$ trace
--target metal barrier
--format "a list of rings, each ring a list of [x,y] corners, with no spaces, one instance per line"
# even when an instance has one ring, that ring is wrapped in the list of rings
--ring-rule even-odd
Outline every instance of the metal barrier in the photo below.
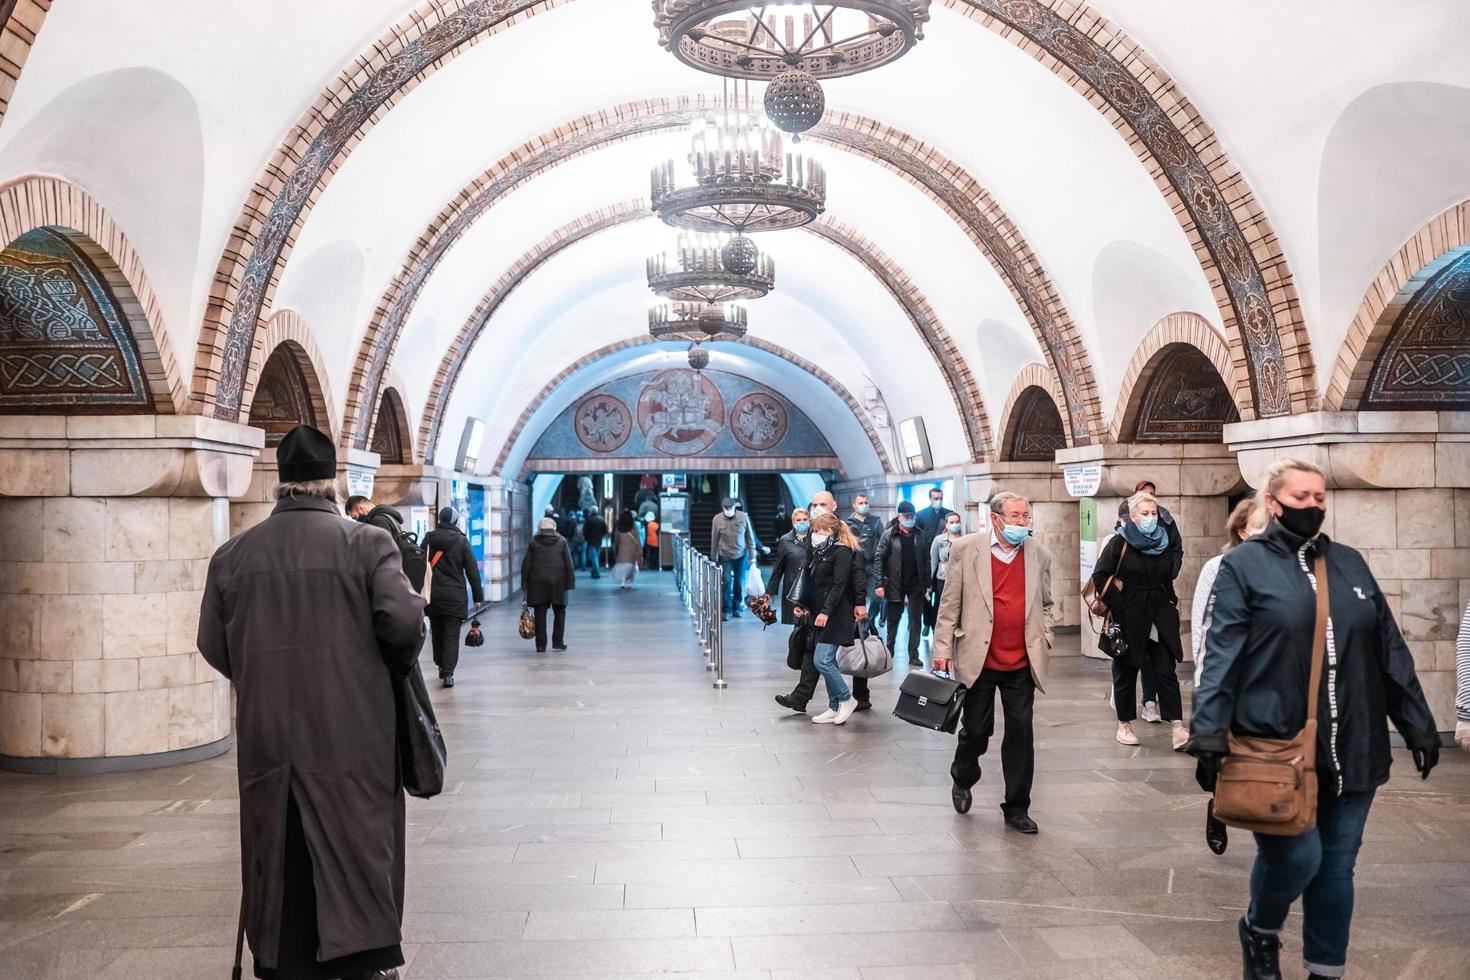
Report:
[[[671,532],[674,545],[674,567],[676,586],[689,612],[701,651],[706,660],[706,669],[715,672],[714,688],[721,689],[728,687],[724,672],[722,628],[723,577],[720,566],[695,550],[685,533]]]

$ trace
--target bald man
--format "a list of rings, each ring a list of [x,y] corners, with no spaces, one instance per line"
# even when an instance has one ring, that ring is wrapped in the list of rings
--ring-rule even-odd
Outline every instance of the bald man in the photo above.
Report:
[[[833,494],[824,490],[814,495],[811,502],[810,511],[812,517],[816,517],[821,512],[836,514],[837,504]],[[824,510],[817,509],[822,507]]]

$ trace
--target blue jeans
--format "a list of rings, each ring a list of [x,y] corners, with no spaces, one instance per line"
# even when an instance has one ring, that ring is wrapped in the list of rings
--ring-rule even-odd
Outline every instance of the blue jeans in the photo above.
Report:
[[[734,558],[718,557],[718,563],[723,572],[722,583],[722,613],[725,618],[740,615],[744,592],[745,581],[749,560],[749,553]]]
[[[1251,900],[1247,922],[1259,932],[1277,932],[1282,928],[1292,903],[1300,896],[1303,914],[1303,954],[1309,971],[1334,978],[1343,974],[1354,902],[1353,881],[1355,863],[1374,794],[1373,790],[1336,796],[1328,785],[1334,778],[1327,771],[1320,775],[1324,785],[1318,799],[1317,828],[1295,837],[1255,834],[1258,851],[1251,877]]]
[[[818,642],[815,646],[813,661],[815,667],[824,679],[828,696],[829,708],[835,711],[841,702],[847,701],[852,697],[836,660],[838,648],[836,644]]]

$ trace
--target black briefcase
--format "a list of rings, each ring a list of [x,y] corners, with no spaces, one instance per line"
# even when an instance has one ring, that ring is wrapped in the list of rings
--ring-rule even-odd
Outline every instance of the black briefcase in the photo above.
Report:
[[[967,688],[955,679],[911,670],[903,680],[893,715],[902,720],[922,728],[949,733],[956,732]]]

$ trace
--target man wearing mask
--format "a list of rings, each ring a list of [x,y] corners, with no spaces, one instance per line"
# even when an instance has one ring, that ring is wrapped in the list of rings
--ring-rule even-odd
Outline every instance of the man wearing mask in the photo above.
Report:
[[[835,497],[828,491],[823,490],[813,496],[809,509],[810,514],[813,519],[823,513],[836,513],[837,507]]]
[[[422,549],[415,544],[412,536],[405,534],[401,512],[384,505],[375,505],[371,499],[360,495],[349,496],[344,509],[347,517],[356,521],[378,527],[389,533],[399,550],[404,572],[416,592],[422,592],[427,572],[427,561]]]
[[[722,511],[713,518],[711,534],[711,555],[722,568],[723,608],[722,619],[727,620],[741,616],[745,579],[752,551],[756,546],[756,540],[747,515],[736,508],[734,500],[727,496],[721,500]]]
[[[875,566],[878,545],[883,533],[882,523],[871,514],[868,495],[859,493],[854,497],[853,512],[846,520],[860,544],[860,550],[869,573],[867,581],[868,601],[868,614],[877,622],[882,606],[876,592],[879,583],[872,572]]]
[[[773,524],[774,529],[777,539],[789,533],[793,530],[793,522],[791,517],[787,515],[787,510],[784,504],[780,504],[777,508]]]
[[[932,540],[943,532],[948,516],[954,513],[943,505],[943,491],[937,487],[929,489],[929,507],[917,514],[917,525],[924,534]]]
[[[899,622],[906,610],[908,615],[907,640],[909,662],[911,666],[923,666],[918,650],[927,587],[930,577],[930,538],[918,527],[913,503],[902,500],[897,507],[898,515],[886,528],[878,544],[874,573],[878,582],[876,595],[884,601],[887,642],[890,650],[894,649]]]

